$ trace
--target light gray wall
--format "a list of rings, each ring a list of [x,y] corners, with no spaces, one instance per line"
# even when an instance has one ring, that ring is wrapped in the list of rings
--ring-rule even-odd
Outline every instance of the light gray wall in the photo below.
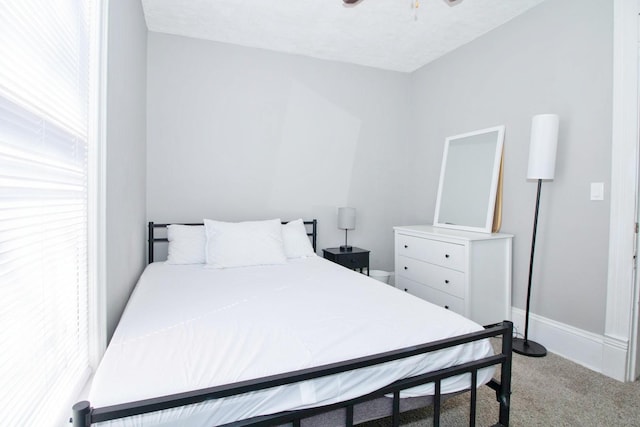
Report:
[[[350,243],[371,249],[373,268],[393,269],[392,225],[432,222],[443,146],[447,136],[501,124],[506,125],[503,231],[514,234],[513,305],[524,309],[536,184],[526,179],[531,116],[541,113],[557,113],[561,117],[556,179],[543,185],[535,264],[532,312],[595,333],[603,333],[607,274],[612,83],[612,3],[598,0],[551,0],[410,75],[149,32],[148,79],[147,211],[150,221],[195,221],[205,217],[234,220],[274,217],[317,217],[320,221],[319,248],[341,244],[343,234],[336,228],[335,209],[345,204],[358,208],[358,227],[350,235]],[[605,182],[605,201],[589,201],[589,182]]]
[[[145,257],[146,183],[146,55],[147,31],[140,2],[125,0],[110,0],[108,22],[107,114],[106,169],[106,285],[107,335],[110,339],[130,294],[144,265]]]
[[[354,206],[357,210],[357,227],[349,235],[349,244],[371,249],[371,268],[393,269],[393,227],[400,219],[401,188],[405,185],[409,75],[273,52],[150,32],[148,40],[148,85],[147,202],[148,218],[157,222],[201,221],[203,217],[230,221],[273,218],[317,218],[319,222],[319,248],[341,245],[345,233],[337,229],[337,206]]]
[[[501,124],[505,124],[503,231],[514,234],[513,306],[525,308],[532,227],[537,182],[526,180],[531,116],[542,113],[556,113],[561,116],[555,180],[543,183],[536,250],[531,312],[595,333],[604,333],[608,246],[612,92],[612,2],[597,0],[555,0],[545,2],[518,18],[428,65],[412,75],[411,109],[414,125],[409,154],[411,190],[403,205],[404,223],[432,222],[444,140],[448,136]],[[605,201],[589,201],[590,182],[605,182]]]

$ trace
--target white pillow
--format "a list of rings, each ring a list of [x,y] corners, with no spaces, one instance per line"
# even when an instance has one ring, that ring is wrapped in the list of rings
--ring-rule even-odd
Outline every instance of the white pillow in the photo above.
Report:
[[[283,245],[281,220],[277,219],[262,221],[250,221],[234,223],[204,219],[206,234],[206,261],[207,267],[218,268],[278,264],[287,263]]]
[[[282,234],[285,253],[287,258],[302,258],[316,255],[311,244],[306,228],[302,219],[298,219],[282,225]]]
[[[167,227],[167,237],[169,242],[168,249],[168,255],[166,263],[171,264],[205,264],[205,254],[206,238],[204,226],[191,226],[172,224]]]

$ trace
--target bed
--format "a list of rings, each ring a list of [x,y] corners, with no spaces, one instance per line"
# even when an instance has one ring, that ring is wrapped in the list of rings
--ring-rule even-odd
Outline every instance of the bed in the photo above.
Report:
[[[375,280],[314,255],[318,222],[297,220],[296,237],[301,249],[300,226],[305,225],[304,237],[310,248],[304,256],[286,257],[285,262],[208,269],[206,264],[156,262],[154,245],[168,239],[157,235],[157,229],[166,229],[168,225],[149,223],[149,263],[137,284],[92,383],[89,399],[73,406],[73,427],[179,426],[250,425],[347,425],[389,415],[397,426],[400,411],[430,404],[434,406],[434,425],[439,425],[440,403],[444,397],[470,391],[470,425],[475,425],[476,387],[486,384],[497,392],[497,425],[508,426],[509,414],[512,324],[507,321],[484,328],[458,315],[421,300]],[[502,337],[502,351],[495,355],[489,337]],[[245,246],[225,250],[225,256],[234,250],[252,252]],[[493,379],[495,366],[500,366],[500,382]],[[183,224],[191,231],[203,224]],[[233,234],[234,242],[250,237]]]

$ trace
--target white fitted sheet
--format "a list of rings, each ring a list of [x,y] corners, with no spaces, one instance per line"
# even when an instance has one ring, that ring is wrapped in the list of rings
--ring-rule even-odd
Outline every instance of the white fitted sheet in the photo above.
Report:
[[[148,266],[140,278],[94,378],[89,397],[92,407],[100,407],[219,385],[306,368],[446,338],[483,329],[470,320],[319,257],[292,260],[283,265],[220,269],[207,269],[202,265],[173,265],[154,263]],[[494,353],[487,339],[454,348],[310,381],[98,424],[102,426],[210,426],[259,415],[333,403],[366,394],[399,379],[488,356]],[[469,388],[467,375],[448,379],[441,385],[444,394]],[[404,391],[402,397],[433,394],[433,384]],[[490,368],[479,371],[479,385],[489,381],[495,370]]]

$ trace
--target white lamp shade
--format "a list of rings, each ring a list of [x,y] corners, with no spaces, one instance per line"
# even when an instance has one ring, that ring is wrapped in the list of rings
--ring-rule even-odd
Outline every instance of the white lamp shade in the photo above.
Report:
[[[559,119],[558,115],[552,114],[541,114],[533,117],[532,121],[530,147],[527,178],[532,179],[554,179],[556,157],[558,133]]]
[[[356,221],[355,212],[355,208],[347,207],[339,207],[338,210],[338,228],[341,229],[350,230],[355,229],[355,219]]]

